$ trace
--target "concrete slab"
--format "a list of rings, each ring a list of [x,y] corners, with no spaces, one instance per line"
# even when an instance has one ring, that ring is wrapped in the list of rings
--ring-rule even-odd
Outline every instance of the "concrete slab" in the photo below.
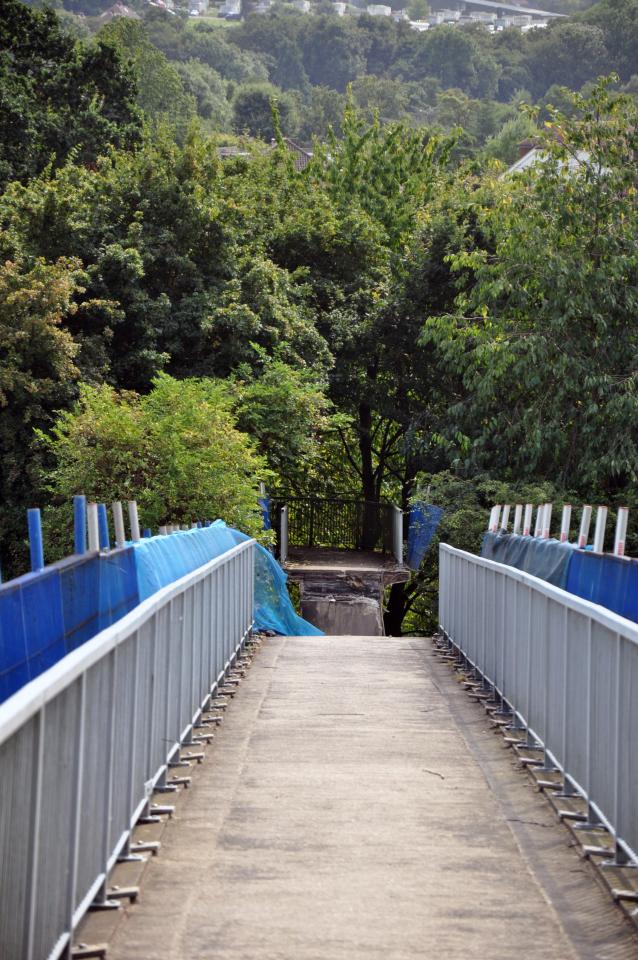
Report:
[[[469,703],[446,667],[434,661],[428,640],[348,637],[273,638],[258,656],[231,707],[204,768],[164,831],[161,855],[146,866],[139,903],[126,909],[108,954],[114,960],[203,960],[404,960],[438,955],[454,960],[489,957],[494,960],[623,960],[637,955],[635,935],[568,846],[569,836],[493,735],[480,708]]]

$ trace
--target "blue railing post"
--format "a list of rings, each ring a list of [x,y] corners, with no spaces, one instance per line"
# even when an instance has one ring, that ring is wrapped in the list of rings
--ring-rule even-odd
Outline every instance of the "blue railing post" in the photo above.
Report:
[[[86,514],[86,497],[83,495],[76,495],[73,499],[74,523],[74,552],[77,554],[82,554],[86,552],[87,527]]]
[[[33,508],[27,510],[31,566],[32,571],[38,571],[44,569],[43,543],[42,539],[41,514],[39,508]]]
[[[105,504],[98,504],[99,541],[101,550],[110,550],[110,542],[108,524],[107,509]]]

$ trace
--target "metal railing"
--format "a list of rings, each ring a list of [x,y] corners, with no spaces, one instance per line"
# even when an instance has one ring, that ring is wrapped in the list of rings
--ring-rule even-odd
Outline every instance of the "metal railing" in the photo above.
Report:
[[[513,727],[527,732],[526,744],[543,748],[543,769],[560,771],[564,777],[563,795],[581,796],[588,804],[583,826],[603,824],[615,838],[615,863],[638,863],[638,752],[635,741],[638,724],[638,625],[519,570],[441,544],[439,618],[442,633],[500,700],[505,714],[511,713]]]
[[[355,550],[377,550],[391,554],[395,551],[395,508],[391,503],[340,498],[325,498],[273,496],[271,505],[272,515],[281,519],[281,509],[287,506],[287,545],[292,548],[325,548]],[[282,544],[282,529],[280,523],[278,533],[278,545]]]
[[[92,903],[106,903],[108,876],[118,859],[130,855],[130,836],[139,817],[148,814],[152,791],[167,786],[168,768],[179,760],[180,747],[191,740],[193,726],[243,646],[252,626],[254,579],[254,541],[246,541],[166,587],[42,674],[0,706],[0,947],[2,960],[44,960],[69,955],[74,930]]]

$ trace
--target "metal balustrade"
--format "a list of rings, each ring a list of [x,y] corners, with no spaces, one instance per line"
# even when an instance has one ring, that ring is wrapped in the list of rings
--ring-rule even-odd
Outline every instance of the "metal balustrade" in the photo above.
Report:
[[[166,786],[169,766],[179,760],[180,747],[191,740],[193,726],[242,648],[252,626],[254,581],[254,541],[246,541],[158,592],[120,620],[74,651],[0,705],[0,954],[4,960],[50,960],[70,954],[73,932],[90,905],[106,901],[109,874],[118,859],[130,854],[131,832],[140,816],[147,814],[153,790]]]
[[[271,508],[273,518],[281,518],[281,510],[286,508],[285,527],[276,529],[279,551],[286,553],[288,548],[327,548],[347,550],[374,550],[395,555],[398,562],[402,562],[402,513],[392,503],[339,498],[295,497],[278,495],[272,497]]]
[[[564,794],[580,795],[587,801],[588,811],[586,824],[603,824],[615,839],[615,863],[638,863],[638,624],[516,569],[441,544],[439,619],[442,633],[512,715],[512,725],[527,732],[527,742],[544,748],[544,768],[559,770],[564,776]]]

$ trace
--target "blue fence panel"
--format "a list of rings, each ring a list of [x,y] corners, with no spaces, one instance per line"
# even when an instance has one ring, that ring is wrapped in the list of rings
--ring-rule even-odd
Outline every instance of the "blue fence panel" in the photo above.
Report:
[[[609,556],[603,556],[582,551],[574,551],[568,574],[566,589],[577,596],[601,605],[628,619],[638,622],[638,560]]]
[[[421,502],[416,502],[410,508],[409,520],[407,554],[407,565],[413,570],[418,570],[444,513],[441,507]]]
[[[598,554],[577,548],[574,544],[562,543],[556,540],[527,537],[516,535],[487,533],[484,538],[481,553],[482,557],[520,569],[582,598],[598,604],[628,619],[638,622],[638,560]]]

